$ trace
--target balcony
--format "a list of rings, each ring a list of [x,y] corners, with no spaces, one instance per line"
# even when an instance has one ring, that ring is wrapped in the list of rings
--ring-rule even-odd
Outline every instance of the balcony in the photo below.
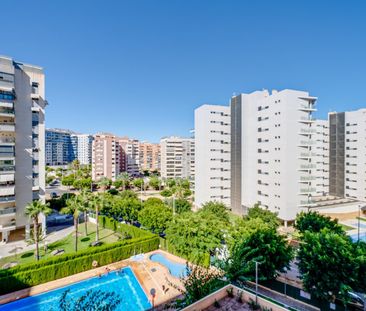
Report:
[[[300,200],[300,204],[299,207],[309,207],[314,206],[316,205],[315,201],[314,201],[310,199],[308,200]]]
[[[316,164],[303,164],[301,165],[300,166],[300,170],[305,170],[314,169],[316,168]]]
[[[15,116],[15,112],[14,109],[8,108],[6,108],[0,107],[0,116],[9,117],[13,117]]]
[[[316,133],[316,129],[314,128],[302,128],[301,130],[300,128],[300,133],[298,134],[305,135],[309,135],[314,134]]]
[[[0,159],[9,158],[14,158],[15,156],[15,152],[1,152],[0,150]]]
[[[317,110],[318,109],[314,108],[314,106],[310,104],[311,105],[299,105],[301,106],[297,109],[301,111],[312,112]]]
[[[299,159],[300,158],[305,158],[303,159],[307,158],[305,159],[310,158],[316,156],[316,153],[310,152],[304,152],[300,153]]]
[[[13,137],[3,137],[5,138],[0,138],[0,145],[15,145],[15,138]]]
[[[1,102],[0,100],[0,108],[3,108],[14,109],[14,104],[11,102]]]
[[[0,174],[13,172],[14,174],[15,170],[15,166],[13,165],[3,165],[5,166],[0,166]]]
[[[15,123],[11,123],[9,122],[7,123],[0,123],[0,132],[14,132],[15,130]]]
[[[307,195],[312,193],[316,191],[316,188],[314,187],[310,187],[308,188],[304,188],[300,189],[300,194],[303,195]]]
[[[2,203],[15,202],[15,195],[10,195],[12,196],[6,196],[0,197],[0,203]]]
[[[12,221],[4,224],[0,224],[0,232],[4,231],[15,230],[16,228],[16,221],[14,220]]]
[[[14,196],[15,192],[15,185],[0,185],[0,196]]]
[[[14,182],[15,180],[15,175],[13,174],[0,174],[0,182]]]
[[[311,181],[316,180],[316,177],[314,176],[300,176],[300,182],[307,182]]]
[[[9,208],[0,209],[0,217],[4,217],[15,216],[16,210],[16,208],[14,207],[7,207]]]
[[[316,119],[311,117],[307,118],[308,117],[300,117],[299,120],[299,122],[304,123],[308,123],[306,124],[312,123],[316,121]]]

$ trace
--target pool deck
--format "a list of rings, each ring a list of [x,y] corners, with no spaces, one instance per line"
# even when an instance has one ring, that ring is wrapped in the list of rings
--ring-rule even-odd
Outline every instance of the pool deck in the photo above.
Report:
[[[162,253],[169,259],[177,263],[186,264],[185,260],[179,257],[173,255],[162,250],[158,250],[144,254],[140,260],[128,259],[110,264],[63,278],[21,290],[0,296],[0,305],[30,296],[39,294],[75,283],[93,277],[104,274],[107,266],[111,271],[130,266],[148,298],[153,305],[156,306],[166,303],[181,295],[180,291],[170,285],[172,283],[181,288],[183,288],[182,284],[180,280],[172,276],[167,268],[159,263],[151,261],[149,258],[153,253]],[[153,302],[150,292],[154,287],[156,294]]]

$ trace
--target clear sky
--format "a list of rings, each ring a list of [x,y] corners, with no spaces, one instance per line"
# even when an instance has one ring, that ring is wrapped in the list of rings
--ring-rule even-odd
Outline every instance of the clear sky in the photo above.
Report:
[[[276,89],[291,88],[305,90],[318,97],[318,117],[326,118],[328,111],[341,111],[366,107],[366,1],[297,1],[163,0],[130,1],[54,0],[1,0],[1,31],[0,54],[10,56],[19,61],[44,66],[47,76],[46,94],[50,104],[47,109],[46,126],[72,129],[81,132],[92,133],[103,131],[154,141],[165,135],[188,135],[193,126],[193,110],[204,103],[227,104],[233,93],[250,92],[259,89]]]

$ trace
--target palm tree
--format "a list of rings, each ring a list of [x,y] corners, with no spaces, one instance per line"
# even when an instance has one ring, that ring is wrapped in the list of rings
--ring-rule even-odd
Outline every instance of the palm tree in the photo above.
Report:
[[[96,242],[100,241],[99,240],[99,211],[104,204],[104,198],[99,195],[92,195],[90,198],[89,203],[91,207],[95,212],[96,226]]]
[[[98,186],[102,188],[105,192],[107,188],[111,185],[111,181],[110,179],[106,177],[102,177],[98,182]]]
[[[122,172],[124,173],[119,174],[117,178],[117,179],[122,181],[123,188],[122,189],[124,192],[126,189],[126,185],[130,178],[129,174],[126,172]]]
[[[74,222],[75,238],[75,252],[77,252],[78,236],[78,231],[79,217],[82,207],[80,206],[82,206],[78,198],[76,196],[71,198],[66,201],[66,207],[64,207],[61,211],[61,213],[66,214],[73,215]]]
[[[89,235],[88,234],[87,221],[87,213],[90,209],[89,204],[89,193],[84,188],[78,197],[79,200],[81,205],[80,206],[80,211],[83,212],[84,220],[85,232],[85,236]]]
[[[34,241],[36,246],[36,250],[35,255],[37,262],[39,259],[39,228],[38,230],[39,224],[39,216],[42,214],[46,216],[50,214],[52,211],[49,207],[49,203],[45,204],[40,200],[38,201],[34,201],[30,203],[27,204],[25,211],[25,215],[26,215],[32,220],[33,224],[33,229]]]

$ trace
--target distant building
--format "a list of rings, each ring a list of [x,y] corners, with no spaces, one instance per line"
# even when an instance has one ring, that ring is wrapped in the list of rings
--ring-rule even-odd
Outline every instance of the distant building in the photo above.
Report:
[[[316,193],[317,196],[325,196],[329,194],[329,125],[328,120],[316,120],[314,124],[315,128],[313,134],[315,145],[313,149],[312,153],[316,167],[314,174],[311,178],[315,181]]]
[[[141,142],[139,147],[140,153],[140,166],[142,171],[146,170],[151,172],[152,171],[160,171],[160,144],[157,144],[145,142]]]
[[[73,152],[75,157],[75,159],[77,159],[81,165],[90,165],[92,162],[92,148],[93,136],[88,134],[72,134],[71,137],[72,144],[73,148]]]
[[[26,236],[29,236],[30,226],[30,219],[24,214],[26,205],[34,200],[44,200],[45,186],[45,128],[44,124],[46,103],[45,96],[45,78],[43,69],[37,66],[17,62],[7,57],[0,57],[0,143],[1,147],[0,160],[0,241],[7,240],[13,230],[25,228]],[[40,222],[45,230],[45,218],[41,215]]]
[[[171,178],[185,178],[189,179],[194,180],[194,138],[187,138],[177,137],[171,136],[173,137],[168,137],[162,138],[160,142],[161,154],[161,177],[166,179]]]
[[[198,208],[208,201],[218,201],[223,203],[229,207],[230,205],[230,116],[230,107],[226,106],[210,105],[203,105],[195,110],[195,118],[194,120],[195,128],[195,204]]]
[[[46,129],[46,165],[51,166],[66,165],[71,162],[76,158],[75,151],[73,145],[71,136],[73,132],[68,130],[58,129]]]
[[[140,146],[139,141],[134,139],[130,139],[127,137],[123,137],[121,138],[117,138],[117,142],[120,149],[120,172],[126,172],[132,176],[140,176]]]

